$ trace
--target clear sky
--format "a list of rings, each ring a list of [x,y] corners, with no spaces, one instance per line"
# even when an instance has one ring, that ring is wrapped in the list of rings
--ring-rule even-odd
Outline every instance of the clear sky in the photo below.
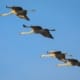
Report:
[[[11,11],[5,7],[7,6],[5,5],[12,6],[20,6],[24,8],[25,9],[31,10],[32,9],[36,9],[36,12],[32,12],[28,14],[30,21],[28,21],[19,18],[14,15],[7,16],[3,17],[0,17],[0,80],[79,80],[80,78],[80,67],[57,67],[56,64],[61,62],[56,59],[46,58],[44,59],[40,58],[41,53],[42,54],[46,54],[46,51],[55,50],[60,50],[64,52],[66,52],[73,55],[73,58],[79,59],[80,61],[80,0],[2,0],[0,3],[0,13],[3,13]],[[27,31],[30,29],[23,29],[22,26],[23,24],[30,25],[39,25],[44,27],[45,28],[51,28],[49,29],[55,28],[56,30],[55,32],[51,32],[51,33],[54,37],[54,39],[53,40],[48,38],[42,37],[44,36],[34,34],[30,35],[23,36],[19,35],[19,32],[23,31]]]

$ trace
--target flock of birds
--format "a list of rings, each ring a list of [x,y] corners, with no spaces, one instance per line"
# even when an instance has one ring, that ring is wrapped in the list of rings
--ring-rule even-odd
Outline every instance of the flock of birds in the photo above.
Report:
[[[42,54],[41,56],[42,58],[47,57],[49,57],[56,58],[64,63],[60,64],[57,64],[57,66],[79,66],[80,68],[80,61],[76,59],[72,58],[67,58],[67,56],[66,58],[67,54],[62,52],[63,51],[51,51],[47,52],[47,54]],[[45,37],[49,38],[54,39],[53,35],[49,32],[52,31],[57,31],[55,29],[51,29],[43,28],[40,26],[34,26],[30,25],[32,26],[28,26],[24,24],[23,23],[23,28],[31,28],[32,30],[28,32],[20,32],[21,35],[32,34],[33,33],[40,34]],[[21,7],[16,6],[12,6],[12,7],[7,6],[5,7],[11,9],[11,11],[7,13],[0,14],[0,16],[7,16],[13,14],[14,14],[20,18],[25,19],[28,21],[31,19],[28,17],[28,14],[29,10],[27,10],[26,10]],[[35,11],[34,9],[32,10],[29,11]],[[71,56],[73,55],[68,55]]]
[[[43,54],[41,55],[42,59],[44,57],[49,57],[56,58],[61,61],[65,63],[58,64],[56,65],[60,67],[63,66],[79,66],[80,68],[80,61],[76,59],[72,58],[68,58],[66,57],[67,55],[67,53],[63,53],[62,51],[51,51],[47,52],[47,54]],[[68,55],[68,56],[72,56],[73,55]]]

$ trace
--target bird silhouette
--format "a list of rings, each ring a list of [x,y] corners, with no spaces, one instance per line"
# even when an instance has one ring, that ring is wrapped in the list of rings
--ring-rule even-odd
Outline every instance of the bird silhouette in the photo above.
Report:
[[[33,33],[40,34],[45,37],[53,39],[54,38],[50,32],[51,31],[55,31],[55,29],[50,29],[52,30],[46,29],[44,29],[40,26],[28,26],[23,24],[23,27],[26,28],[32,28],[32,30],[28,32],[22,32],[19,34],[24,35]]]
[[[57,66],[79,66],[80,68],[80,61],[76,59],[72,59],[74,58],[70,59],[66,59],[66,62],[62,64],[57,64]]]
[[[47,52],[47,54],[42,54],[41,57],[49,57],[56,58],[61,61],[65,62],[66,61],[66,57],[67,53],[63,53],[62,51],[49,51],[51,52]],[[73,55],[69,55],[67,56],[71,56]]]
[[[13,14],[14,14],[19,17],[23,19],[25,19],[29,21],[30,20],[28,16],[27,17],[28,11],[29,10],[25,10],[21,7],[15,6],[10,7],[6,6],[6,8],[8,8],[12,9],[10,12],[6,13],[0,14],[0,16],[7,16]]]

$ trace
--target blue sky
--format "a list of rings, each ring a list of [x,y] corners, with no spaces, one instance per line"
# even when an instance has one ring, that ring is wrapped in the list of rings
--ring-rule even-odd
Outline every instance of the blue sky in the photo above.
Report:
[[[55,59],[48,58],[47,60],[46,58],[44,59],[40,58],[41,53],[42,54],[46,54],[46,51],[55,50],[60,50],[69,54],[72,54],[74,58],[76,58],[80,60],[80,19],[80,0],[45,0],[47,1],[41,0],[2,0],[0,3],[0,13],[3,13],[11,11],[4,7],[7,5],[10,6],[21,6],[25,9],[31,10],[32,9],[36,9],[36,12],[29,13],[28,16],[29,16],[31,20],[29,21],[24,20],[19,18],[14,15],[7,16],[3,17],[0,17],[0,80],[54,80],[78,80],[80,79],[80,68],[78,67],[56,67],[56,64],[61,62]],[[22,26],[23,24],[30,25],[39,25],[44,27],[45,28],[54,28],[57,30],[54,32],[52,32],[52,36],[53,35],[55,39],[52,40],[44,37],[43,36],[34,34],[30,35],[23,36],[19,35],[19,32],[24,31],[28,31],[27,29],[23,29]]]

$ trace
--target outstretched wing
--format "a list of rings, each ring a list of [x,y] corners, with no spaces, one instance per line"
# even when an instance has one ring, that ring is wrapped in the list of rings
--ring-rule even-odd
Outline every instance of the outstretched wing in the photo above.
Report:
[[[50,32],[48,31],[50,30],[43,30],[41,31],[41,35],[43,35],[45,37],[52,38],[53,39],[54,38]]]
[[[18,11],[17,14],[18,17],[23,18],[25,19],[30,20],[28,16],[27,15],[27,11],[25,10],[20,10],[22,11]]]

